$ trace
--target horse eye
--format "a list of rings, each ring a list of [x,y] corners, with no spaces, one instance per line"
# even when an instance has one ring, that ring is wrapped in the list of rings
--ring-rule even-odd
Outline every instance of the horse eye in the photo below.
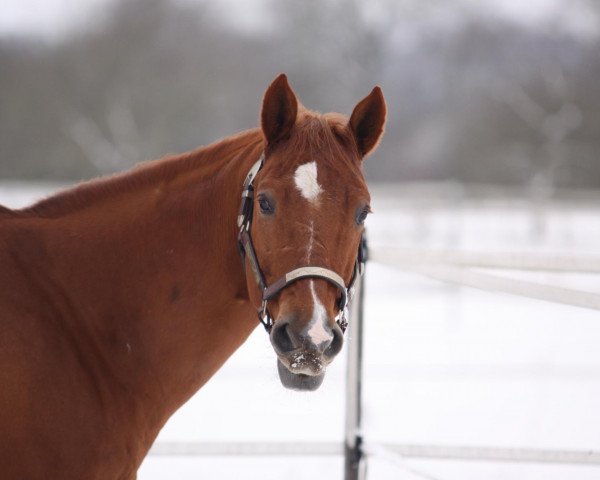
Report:
[[[361,208],[358,213],[356,218],[356,222],[358,225],[362,225],[370,212],[370,207],[368,206],[364,206],[366,207]]]
[[[273,214],[274,212],[274,207],[273,205],[267,197],[261,195],[258,198],[259,205],[261,213],[268,215]]]

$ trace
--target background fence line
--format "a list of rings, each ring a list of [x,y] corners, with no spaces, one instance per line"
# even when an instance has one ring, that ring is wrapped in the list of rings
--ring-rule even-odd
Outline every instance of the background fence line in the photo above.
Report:
[[[502,269],[570,273],[600,273],[600,258],[596,256],[583,256],[544,254],[530,254],[519,252],[489,253],[487,258],[483,252],[473,253],[448,250],[440,251],[383,247],[370,249],[370,260],[385,265],[392,266],[448,283],[490,291],[510,294],[567,305],[591,309],[600,310],[600,294],[591,292],[482,272],[475,269]]]
[[[369,259],[384,264],[390,264],[399,268],[410,268],[426,266],[449,266],[478,268],[570,273],[600,273],[600,255],[577,255],[558,253],[543,253],[527,251],[469,251],[453,249],[440,249],[385,246],[370,246]]]
[[[498,462],[600,465],[600,452],[591,450],[571,450],[519,448],[486,447],[381,443],[365,441],[362,448],[366,455],[376,456],[384,452],[408,459],[427,459],[472,460]],[[342,456],[344,452],[344,442],[174,442],[159,442],[152,447],[149,453],[154,456]]]

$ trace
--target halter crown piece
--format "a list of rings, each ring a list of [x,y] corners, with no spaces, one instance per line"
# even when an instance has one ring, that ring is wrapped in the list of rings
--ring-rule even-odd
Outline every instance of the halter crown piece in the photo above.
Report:
[[[268,309],[268,301],[278,295],[281,291],[292,283],[304,278],[318,278],[326,280],[337,287],[341,294],[337,303],[339,311],[336,321],[344,333],[348,325],[347,316],[348,303],[353,293],[353,287],[358,276],[363,273],[366,259],[366,242],[364,234],[361,239],[351,281],[347,287],[342,277],[332,270],[319,266],[306,266],[295,269],[287,273],[268,285],[260,266],[253,244],[250,231],[253,215],[254,193],[253,181],[264,164],[265,154],[263,153],[259,159],[251,168],[244,181],[240,209],[237,222],[239,228],[238,239],[242,262],[245,268],[245,259],[248,258],[256,282],[262,293],[262,303],[258,311],[258,318],[265,328],[267,332],[271,331],[274,322]]]

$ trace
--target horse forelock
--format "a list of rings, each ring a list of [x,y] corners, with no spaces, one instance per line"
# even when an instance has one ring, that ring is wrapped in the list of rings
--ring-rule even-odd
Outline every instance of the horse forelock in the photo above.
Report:
[[[313,156],[318,155],[324,158],[325,161],[333,161],[338,162],[348,159],[348,153],[354,146],[352,136],[346,125],[347,121],[345,117],[339,114],[327,114],[323,115],[305,111],[300,114],[293,129],[288,142],[286,148],[301,152],[305,151],[310,152]]]

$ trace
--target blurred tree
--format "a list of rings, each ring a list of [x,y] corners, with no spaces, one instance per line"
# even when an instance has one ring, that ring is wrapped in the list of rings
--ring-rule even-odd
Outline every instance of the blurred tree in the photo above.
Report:
[[[4,41],[0,43],[0,59],[5,67],[0,78],[0,159],[0,176],[12,178],[79,178],[122,169],[141,160],[161,156],[169,152],[191,149],[237,130],[256,126],[261,93],[272,74],[256,75],[258,67],[249,58],[261,58],[263,39],[249,38],[225,28],[208,9],[164,0],[133,0],[116,3],[101,28],[79,32],[56,46]]]

